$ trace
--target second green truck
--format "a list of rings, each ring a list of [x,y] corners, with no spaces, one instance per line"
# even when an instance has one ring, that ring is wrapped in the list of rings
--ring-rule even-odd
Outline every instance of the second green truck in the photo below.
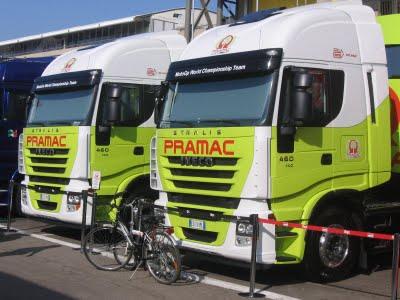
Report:
[[[70,52],[59,57],[48,66],[41,77],[36,80],[33,90],[34,94],[27,126],[20,137],[19,160],[19,172],[24,175],[20,196],[22,211],[25,215],[77,224],[82,223],[82,191],[90,189],[96,190],[100,217],[107,218],[110,203],[119,198],[125,193],[128,197],[133,195],[150,197],[154,194],[149,187],[149,142],[155,131],[153,117],[155,93],[162,80],[164,80],[170,63],[179,56],[186,44],[184,38],[176,32],[144,34],[117,40],[103,45],[90,47]],[[88,220],[90,220],[92,198],[89,197]]]

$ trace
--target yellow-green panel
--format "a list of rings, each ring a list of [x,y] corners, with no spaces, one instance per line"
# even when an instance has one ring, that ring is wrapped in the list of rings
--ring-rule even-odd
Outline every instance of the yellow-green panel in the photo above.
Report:
[[[400,14],[393,14],[389,15],[381,16],[377,17],[377,21],[381,24],[384,36],[384,41],[386,45],[396,45],[400,44],[400,36],[399,32],[400,24]]]

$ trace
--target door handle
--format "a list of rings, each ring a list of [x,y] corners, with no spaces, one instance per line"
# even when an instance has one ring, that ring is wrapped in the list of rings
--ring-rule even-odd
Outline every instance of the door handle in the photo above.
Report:
[[[322,153],[321,160],[321,165],[331,165],[332,163],[332,154],[330,153],[324,153],[323,155]]]
[[[144,147],[140,146],[136,146],[138,147],[134,147],[133,154],[136,155],[143,155],[144,153]]]

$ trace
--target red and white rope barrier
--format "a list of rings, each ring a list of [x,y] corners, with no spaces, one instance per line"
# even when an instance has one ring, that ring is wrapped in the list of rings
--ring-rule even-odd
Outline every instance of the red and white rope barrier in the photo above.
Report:
[[[276,225],[277,226],[291,228],[298,228],[306,230],[321,232],[343,235],[353,236],[365,238],[385,240],[394,240],[394,235],[388,234],[376,233],[366,232],[354,230],[340,229],[342,228],[327,227],[312,225],[304,225],[299,223],[295,223],[282,221],[278,221],[271,219],[257,219],[260,223]]]

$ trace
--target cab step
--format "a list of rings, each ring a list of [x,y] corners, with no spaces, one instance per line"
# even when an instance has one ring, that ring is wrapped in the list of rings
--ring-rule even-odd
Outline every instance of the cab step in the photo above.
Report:
[[[276,238],[285,238],[292,237],[296,237],[299,235],[295,232],[285,231],[279,231],[277,232],[276,233]]]
[[[381,203],[383,202],[375,203],[377,202],[369,204],[365,207],[365,211],[367,216],[382,215],[391,215],[400,214],[400,202],[391,202]]]

